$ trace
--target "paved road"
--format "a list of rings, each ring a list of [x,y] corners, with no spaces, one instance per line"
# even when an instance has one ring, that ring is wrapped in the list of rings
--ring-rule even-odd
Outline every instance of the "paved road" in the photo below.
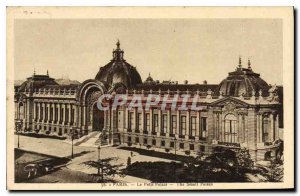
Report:
[[[46,138],[37,138],[24,136],[20,136],[20,148],[24,150],[55,156],[60,157],[66,157],[70,158],[71,154],[71,145],[61,140]],[[89,174],[93,174],[97,173],[96,169],[88,167],[81,163],[90,160],[97,160],[98,152],[97,148],[91,147],[74,146],[74,159],[69,162],[66,167],[72,170],[82,172]],[[125,150],[114,147],[101,148],[100,155],[101,158],[116,157],[119,159],[112,163],[115,164],[123,164],[125,168],[127,163],[127,159],[130,155],[130,151]],[[169,162],[170,160],[153,157],[137,154],[139,153],[134,153],[134,155],[131,159],[132,163],[136,161],[164,161]],[[129,176],[124,177],[124,178],[116,176],[114,179],[118,181],[127,182],[150,182],[147,180]],[[17,136],[15,136],[15,141],[17,141]],[[17,144],[14,145],[17,147]]]

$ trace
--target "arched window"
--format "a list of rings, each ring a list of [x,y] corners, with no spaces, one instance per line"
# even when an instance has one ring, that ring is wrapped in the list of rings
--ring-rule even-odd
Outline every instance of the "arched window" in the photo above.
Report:
[[[23,103],[20,103],[19,106],[19,119],[24,119],[24,107]]]
[[[263,142],[268,142],[269,140],[269,136],[268,132],[269,134],[269,128],[270,124],[269,120],[270,121],[268,116],[264,116],[266,117],[263,117],[263,128],[262,126],[263,134],[262,132],[263,136],[262,134],[263,140]]]
[[[237,133],[237,118],[232,114],[228,114],[227,116],[226,114],[225,121],[225,142],[232,143],[236,143],[238,142],[237,137],[238,136]]]

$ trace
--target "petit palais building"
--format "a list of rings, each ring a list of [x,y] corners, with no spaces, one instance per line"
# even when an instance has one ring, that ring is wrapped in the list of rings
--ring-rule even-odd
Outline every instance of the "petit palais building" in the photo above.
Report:
[[[220,78],[220,84],[209,84],[205,81],[200,84],[190,84],[186,81],[181,83],[170,81],[162,81],[154,80],[150,75],[143,81],[136,67],[129,64],[124,58],[124,51],[120,49],[119,40],[111,60],[105,65],[100,68],[94,79],[88,79],[81,83],[65,79],[53,79],[49,74],[39,75],[35,73],[22,83],[15,85],[14,101],[15,105],[15,121],[21,123],[20,130],[21,134],[33,133],[63,137],[67,140],[74,139],[74,145],[105,146],[111,146],[126,145],[155,150],[181,154],[189,154],[196,155],[200,153],[209,154],[216,146],[231,149],[248,148],[253,160],[259,160],[278,157],[279,142],[283,141],[283,86],[272,86],[262,79],[259,74],[253,70],[249,59],[247,65],[242,65],[241,58],[237,64],[232,66],[233,71],[225,78]],[[160,109],[160,104],[154,106],[147,110],[135,108],[128,109],[126,104],[117,108],[104,111],[98,110],[97,101],[102,94],[124,94],[130,99],[135,95],[142,96],[143,106],[148,94],[154,94],[164,97],[167,93],[170,99],[175,96],[190,95],[187,101],[188,110],[172,110],[168,104],[165,111]],[[201,106],[201,110],[194,110],[191,106],[193,98],[197,95],[197,106]]]

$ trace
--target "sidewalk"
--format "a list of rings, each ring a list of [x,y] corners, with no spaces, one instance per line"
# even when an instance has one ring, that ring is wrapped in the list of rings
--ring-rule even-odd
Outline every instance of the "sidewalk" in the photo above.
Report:
[[[20,136],[20,148],[24,150],[50,155],[54,156],[61,157],[71,158],[71,144],[67,143],[62,140],[51,139],[47,138],[36,138],[24,136]],[[97,160],[98,156],[98,148],[94,147],[74,146],[74,158],[67,164],[67,168],[76,171],[78,171],[90,174],[98,172],[95,168],[90,168],[81,163],[90,160]],[[117,149],[117,147],[106,147],[100,149],[100,158],[117,157],[118,159],[111,164],[123,164],[124,167],[126,167],[128,157],[132,154],[130,151],[122,149]],[[134,151],[131,161],[133,163],[137,161],[163,161],[170,162],[170,160],[154,157],[142,155]],[[126,176],[123,178],[115,175],[114,179],[118,181],[125,182],[149,182],[148,180],[134,177],[132,176]],[[15,141],[17,141],[17,136],[15,136]],[[16,143],[14,147],[17,147]]]

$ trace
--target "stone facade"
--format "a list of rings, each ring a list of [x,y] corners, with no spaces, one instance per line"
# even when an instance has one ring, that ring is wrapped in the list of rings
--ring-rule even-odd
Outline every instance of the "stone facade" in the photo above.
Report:
[[[275,158],[278,148],[279,132],[282,116],[282,98],[278,96],[278,88],[269,86],[253,71],[248,61],[248,68],[243,68],[240,61],[236,71],[230,73],[228,79],[223,80],[219,85],[201,84],[180,84],[171,81],[159,83],[153,80],[150,75],[143,84],[137,70],[123,60],[124,51],[120,50],[119,42],[113,53],[113,58],[109,64],[100,69],[95,79],[89,79],[80,84],[60,85],[55,83],[49,75],[39,75],[35,74],[20,86],[15,86],[15,119],[23,121],[23,131],[34,131],[39,133],[69,137],[75,131],[79,137],[98,131],[108,136],[108,145],[126,144],[144,148],[155,148],[162,151],[177,151],[177,153],[188,154],[210,153],[214,147],[221,147],[233,149],[248,148],[252,156],[256,161],[270,156]],[[127,104],[101,112],[97,107],[97,99],[104,94],[110,94],[114,96],[118,94],[127,95],[129,100],[136,96],[141,97],[143,108],[129,108]],[[166,96],[171,100],[178,96],[180,104],[183,95],[188,95],[187,102],[188,110],[184,111],[178,105],[175,109],[171,108],[171,102],[165,106],[166,110],[161,109],[162,105],[156,105],[145,111],[145,104],[148,94],[155,94],[162,97]],[[192,109],[191,105],[195,99],[197,106],[201,107],[200,111]],[[129,77],[134,77],[133,81]]]

